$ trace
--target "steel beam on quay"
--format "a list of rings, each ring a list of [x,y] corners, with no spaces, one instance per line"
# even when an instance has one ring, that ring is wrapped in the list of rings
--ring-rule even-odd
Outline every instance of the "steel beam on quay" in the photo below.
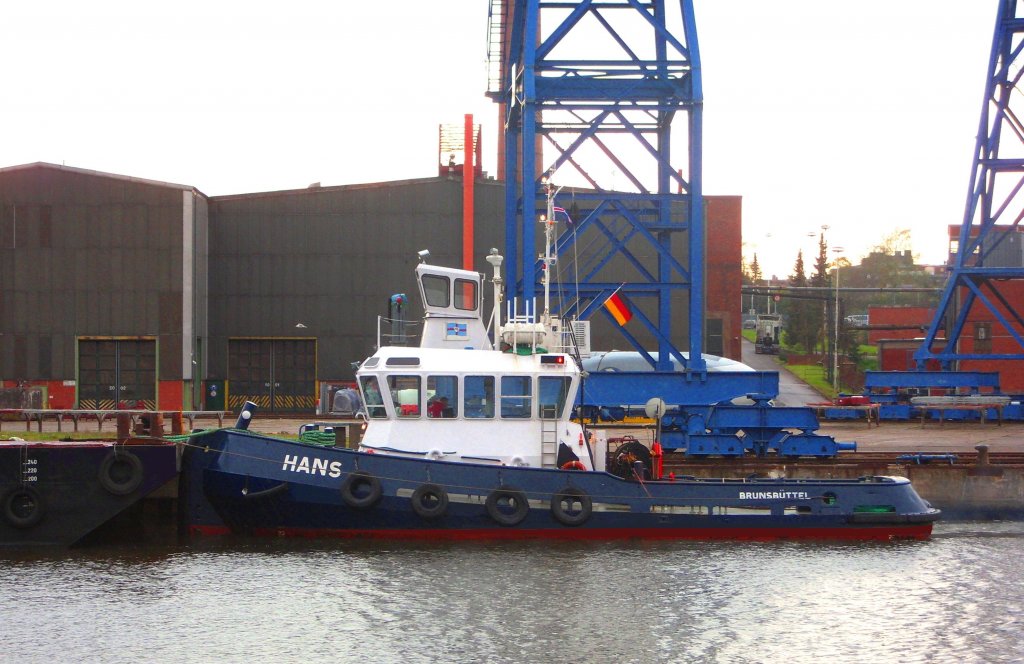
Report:
[[[173,422],[179,417],[188,422],[188,430],[194,429],[195,420],[206,419],[217,419],[218,427],[222,427],[224,418],[231,414],[227,411],[174,411],[116,410],[54,409],[0,409],[0,432],[5,421],[16,421],[25,423],[25,431],[31,431],[34,422],[38,432],[50,431],[63,432],[63,422],[69,418],[73,423],[73,432],[92,429],[80,429],[80,425],[95,422],[97,432],[102,432],[105,421],[111,419],[128,418],[132,429],[140,422],[148,417],[150,421],[160,418],[167,418]]]

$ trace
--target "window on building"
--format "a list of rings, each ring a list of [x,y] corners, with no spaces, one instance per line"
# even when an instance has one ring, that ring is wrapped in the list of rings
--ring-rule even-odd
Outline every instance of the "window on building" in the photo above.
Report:
[[[992,353],[992,326],[991,322],[978,322],[974,324],[974,352],[979,353]]]
[[[495,391],[495,381],[493,376],[466,376],[464,380],[464,408],[463,413],[465,418],[494,418]]]
[[[456,416],[456,405],[458,401],[458,380],[456,376],[427,376],[427,418],[452,418]]]
[[[518,419],[531,417],[532,387],[531,376],[501,376],[501,417]]]

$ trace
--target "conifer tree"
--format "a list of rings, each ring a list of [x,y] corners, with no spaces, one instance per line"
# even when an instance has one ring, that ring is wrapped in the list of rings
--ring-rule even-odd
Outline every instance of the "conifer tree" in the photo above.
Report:
[[[823,232],[819,236],[818,254],[815,261],[814,271],[809,280],[809,286],[821,288],[829,285],[828,262],[828,248]],[[809,353],[813,351],[823,339],[826,332],[826,325],[828,317],[828,304],[827,297],[811,302],[818,302],[817,306],[808,307],[816,312],[817,319],[813,327],[815,331],[812,337],[809,333],[807,340]]]
[[[788,299],[785,309],[787,315],[786,330],[789,343],[802,345],[808,352],[812,351],[817,342],[820,325],[820,320],[814,300],[799,296],[802,294],[798,292],[793,297]],[[797,256],[793,272],[789,278],[789,284],[794,287],[799,288],[808,286],[808,280],[806,276],[803,255],[800,249]]]
[[[750,277],[753,285],[759,285],[762,278],[762,274],[757,255],[755,252],[750,266]]]

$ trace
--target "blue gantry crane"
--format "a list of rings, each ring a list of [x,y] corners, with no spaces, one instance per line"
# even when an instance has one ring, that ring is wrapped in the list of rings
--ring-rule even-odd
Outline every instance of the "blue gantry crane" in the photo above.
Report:
[[[554,284],[556,315],[587,320],[615,291],[628,304],[640,326],[657,342],[656,357],[626,328],[621,332],[658,370],[671,370],[673,357],[690,371],[703,372],[704,219],[701,186],[702,98],[699,55],[692,2],[656,0],[490,0],[489,95],[503,105],[505,118],[506,246],[508,294],[530,303],[543,276],[536,227],[544,206],[544,177],[570,175],[582,184],[568,197],[573,204],[561,213],[572,222],[559,237],[557,247],[562,273],[572,273],[572,285]],[[685,357],[675,345],[673,327],[687,326]],[[685,307],[685,317],[672,313]]]
[[[738,456],[748,453],[829,456],[852,446],[816,434],[817,417],[810,408],[775,408],[770,401],[779,393],[777,372],[709,373],[702,354],[704,329],[704,208],[701,188],[702,122],[701,68],[692,0],[490,0],[488,93],[504,110],[504,178],[506,185],[506,279],[509,297],[529,304],[545,278],[552,288],[552,313],[560,318],[587,319],[614,293],[623,299],[656,348],[656,355],[624,327],[623,335],[650,364],[652,372],[591,373],[578,406],[584,418],[614,407],[656,404],[665,450],[685,450],[688,454]],[[581,184],[557,199],[564,230],[557,239],[558,270],[572,277],[562,282],[543,272],[550,264],[539,259],[538,222],[547,210],[548,180],[577,180]],[[738,396],[750,396],[754,405],[734,407],[730,402]],[[686,340],[685,349],[676,348],[675,339]],[[685,326],[685,336],[673,330]],[[674,362],[685,370],[672,371]]]
[[[948,279],[935,316],[915,357],[918,369],[924,370],[930,360],[938,361],[944,370],[960,370],[964,360],[1024,360],[1024,320],[1019,301],[1006,297],[1004,284],[1024,279],[1024,268],[1021,264],[1020,224],[1024,216],[1024,102],[1020,85],[1024,70],[1024,8],[1015,0],[998,0],[998,10],[987,74],[984,98],[965,210]],[[992,346],[992,337],[1013,340],[1001,350]],[[972,316],[982,315],[986,322],[969,329],[968,322]],[[974,335],[968,351],[961,342],[966,334]],[[1004,251],[1015,244],[1015,252]]]

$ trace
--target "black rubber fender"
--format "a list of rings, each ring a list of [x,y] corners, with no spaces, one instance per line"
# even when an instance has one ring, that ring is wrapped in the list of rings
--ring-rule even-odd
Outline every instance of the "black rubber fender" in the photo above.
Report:
[[[449,500],[448,495],[444,488],[439,485],[431,483],[426,483],[418,487],[410,497],[411,505],[414,512],[423,519],[432,520],[442,517],[447,511]]]
[[[356,471],[348,474],[341,487],[341,496],[346,505],[353,508],[366,509],[373,507],[379,502],[383,494],[380,480],[368,472],[362,471]]]
[[[243,493],[243,499],[248,500],[259,500],[273,497],[285,492],[289,489],[289,485],[287,482],[283,482],[275,486],[255,492],[247,491]]]
[[[489,494],[485,503],[486,510],[491,519],[503,526],[515,526],[522,522],[529,513],[529,503],[526,495],[522,490],[512,487],[500,487]],[[511,511],[507,511],[510,506]]]
[[[561,524],[572,527],[579,526],[588,521],[592,514],[593,508],[592,500],[586,492],[576,487],[568,486],[552,494],[550,505],[552,516]],[[579,510],[575,511],[567,507],[566,503],[579,503]]]
[[[122,496],[130,494],[140,487],[144,478],[144,467],[141,459],[133,453],[121,450],[112,450],[102,461],[99,469],[98,478],[102,487],[112,494]]]
[[[34,488],[27,486],[17,486],[7,491],[2,500],[3,517],[11,526],[22,529],[28,529],[39,523],[44,514],[44,507],[40,495]]]

